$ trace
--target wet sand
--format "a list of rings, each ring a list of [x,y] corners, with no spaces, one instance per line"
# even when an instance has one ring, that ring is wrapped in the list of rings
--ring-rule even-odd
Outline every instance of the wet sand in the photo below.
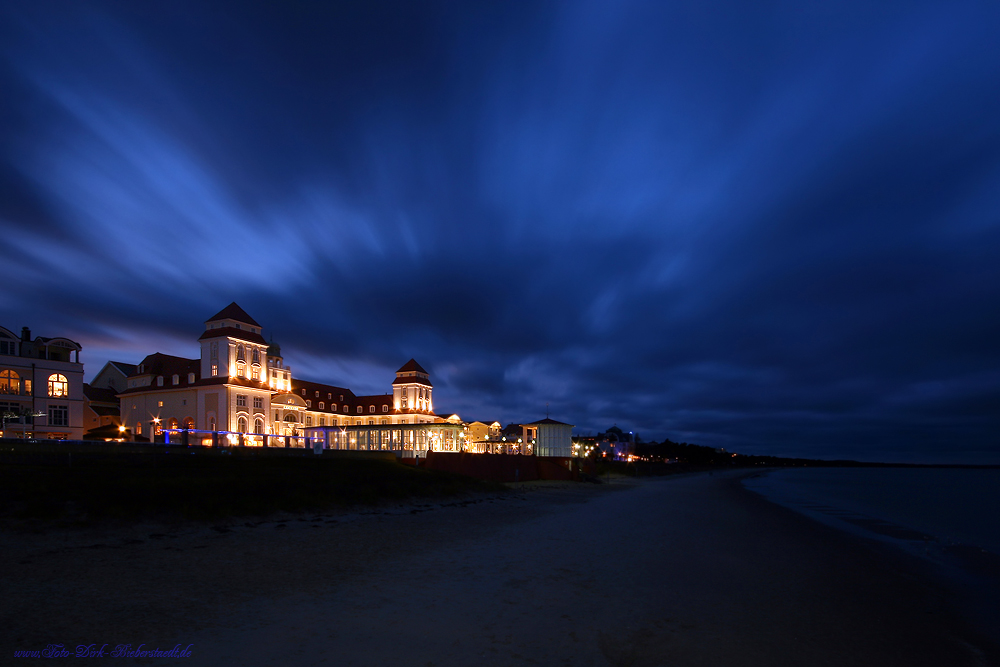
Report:
[[[536,483],[510,495],[321,515],[307,515],[225,526],[138,526],[3,536],[1,592],[6,603],[0,615],[7,651],[40,648],[47,644],[146,644],[147,648],[192,645],[188,665],[696,665],[997,665],[997,653],[952,611],[949,593],[926,579],[918,564],[767,502],[739,486],[737,474],[695,475],[602,485]]]

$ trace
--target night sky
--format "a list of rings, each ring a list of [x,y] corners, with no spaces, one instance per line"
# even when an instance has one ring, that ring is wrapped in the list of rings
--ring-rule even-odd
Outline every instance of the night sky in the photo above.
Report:
[[[749,453],[895,460],[1000,462],[1000,4],[987,0],[935,2],[451,2],[350,3],[32,2],[0,4],[0,231],[3,239],[2,326],[81,342],[87,380],[110,358],[133,363],[154,351],[196,358],[204,320],[235,300],[281,345],[296,376],[369,393],[388,392],[396,369],[413,356],[432,373],[437,411],[521,423],[549,415],[587,434],[616,424],[649,440],[668,438]]]

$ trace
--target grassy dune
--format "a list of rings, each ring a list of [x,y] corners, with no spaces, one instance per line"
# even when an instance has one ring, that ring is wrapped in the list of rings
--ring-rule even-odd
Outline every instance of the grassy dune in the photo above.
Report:
[[[102,519],[196,519],[211,520],[284,511],[313,511],[357,504],[372,504],[416,498],[445,497],[472,492],[499,490],[503,485],[482,482],[459,475],[410,467],[384,460],[314,460],[307,458],[176,457],[105,458],[75,462],[72,466],[19,463],[0,463],[0,517],[18,523],[37,519],[73,523],[88,523]]]

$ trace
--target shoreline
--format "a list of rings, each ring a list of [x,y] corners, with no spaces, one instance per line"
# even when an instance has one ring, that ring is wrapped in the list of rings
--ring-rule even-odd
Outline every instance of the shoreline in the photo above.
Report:
[[[246,526],[203,526],[153,538],[142,525],[109,532],[102,546],[81,544],[94,535],[15,536],[2,565],[15,574],[3,584],[5,598],[20,601],[2,618],[12,637],[8,650],[30,649],[48,643],[194,644],[189,665],[359,664],[509,665],[518,664],[629,665],[691,664],[968,665],[996,664],[996,654],[951,612],[945,592],[900,561],[745,490],[738,479],[754,470],[728,473],[682,475],[601,485],[541,483],[501,496],[479,496],[441,503],[418,502],[351,513],[309,514]]]

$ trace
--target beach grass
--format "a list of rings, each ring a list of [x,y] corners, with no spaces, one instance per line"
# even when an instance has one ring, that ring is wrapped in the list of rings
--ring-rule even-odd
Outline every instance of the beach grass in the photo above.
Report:
[[[74,462],[71,467],[23,463],[0,463],[0,517],[17,522],[38,520],[85,524],[104,519],[182,519],[213,520],[285,512],[319,511],[339,507],[374,504],[420,498],[450,497],[469,493],[501,490],[504,486],[450,473],[416,468],[385,460],[353,459],[315,460],[304,458],[179,457],[103,458]]]

